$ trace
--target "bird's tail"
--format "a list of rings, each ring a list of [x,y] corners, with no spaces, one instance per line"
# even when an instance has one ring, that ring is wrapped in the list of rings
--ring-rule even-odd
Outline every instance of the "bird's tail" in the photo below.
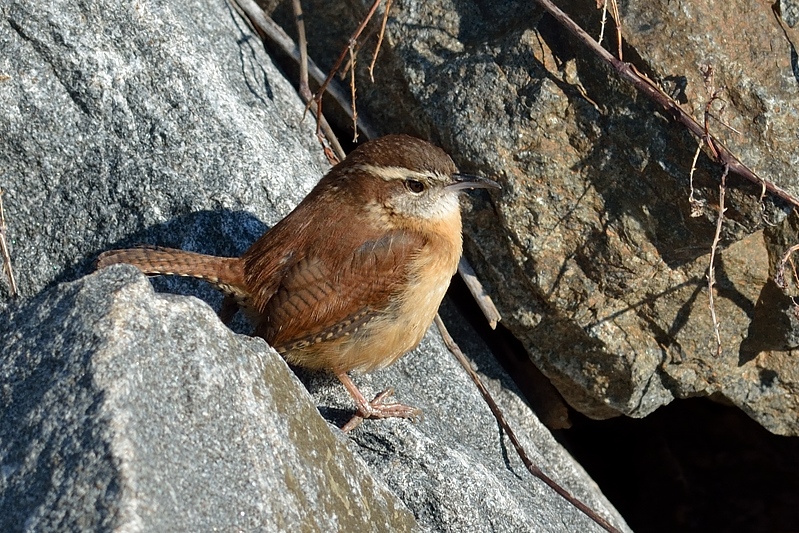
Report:
[[[174,275],[198,278],[213,284],[225,292],[231,294],[246,292],[246,286],[244,280],[243,262],[238,258],[219,257],[191,252],[177,249],[157,247],[141,247],[135,248],[108,251],[100,255],[97,262],[97,267],[102,268],[115,264],[125,263],[135,266],[144,273],[150,275]]]

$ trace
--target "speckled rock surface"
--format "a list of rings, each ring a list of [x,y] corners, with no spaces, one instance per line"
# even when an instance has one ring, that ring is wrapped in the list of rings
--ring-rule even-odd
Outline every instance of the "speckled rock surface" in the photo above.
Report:
[[[429,333],[421,347],[385,372],[355,378],[368,394],[383,381],[397,386],[399,398],[422,408],[426,418],[416,423],[404,420],[367,421],[348,438],[321,418],[314,405],[339,424],[352,414],[352,401],[339,383],[323,375],[304,375],[314,395],[313,399],[280,358],[260,340],[229,332],[209,307],[194,298],[154,293],[150,283],[131,266],[116,266],[71,283],[59,285],[30,302],[5,312],[0,333],[4,357],[0,366],[0,460],[4,469],[0,490],[0,525],[4,531],[81,529],[139,531],[255,530],[372,531],[560,531],[599,531],[599,527],[546,486],[530,476],[501,434],[473,384],[444,348],[437,334]],[[627,526],[593,483],[508,386],[508,379],[484,351],[477,360],[484,377],[536,465],[622,530]]]
[[[502,436],[476,389],[434,333],[428,334],[422,346],[387,371],[355,378],[368,394],[385,383],[397,386],[397,397],[424,409],[425,419],[416,423],[403,420],[367,421],[349,438],[321,418],[314,405],[338,424],[352,415],[352,400],[338,382],[321,375],[306,375],[313,399],[280,358],[260,340],[233,333],[221,324],[209,307],[194,298],[154,293],[150,283],[131,266],[115,266],[72,283],[58,285],[25,305],[13,307],[2,315],[0,379],[0,458],[4,472],[0,488],[0,526],[4,531],[81,529],[139,531],[256,530],[279,531],[411,531],[420,528],[433,531],[600,531],[599,527],[538,480],[530,476]],[[485,351],[478,360],[492,390],[536,465],[624,531],[627,527],[587,475],[556,442],[516,394]]]
[[[151,243],[222,255],[239,254],[270,225],[289,212],[318,179],[327,166],[313,136],[313,121],[301,122],[303,106],[295,91],[266,55],[259,41],[224,1],[177,3],[162,1],[121,4],[100,1],[52,3],[6,1],[0,8],[0,131],[0,179],[18,285],[23,296],[33,295],[49,284],[91,271],[96,255],[113,245]],[[3,278],[0,282],[0,308],[8,302],[8,286]]]
[[[61,285],[29,303],[4,315],[0,335],[3,357],[0,361],[0,453],[3,475],[0,485],[0,528],[4,531],[234,531],[416,531],[414,516],[319,417],[312,399],[277,354],[262,341],[229,332],[208,306],[193,298],[155,294],[149,282],[131,266],[111,268],[73,283]]]
[[[462,168],[499,178],[504,190],[489,200],[479,196],[466,223],[466,250],[511,329],[570,404],[592,417],[644,416],[676,398],[698,395],[726,398],[776,434],[799,435],[799,388],[794,315],[788,298],[770,281],[778,258],[797,238],[795,214],[768,198],[760,204],[760,188],[733,176],[729,180],[720,255],[715,266],[722,355],[716,358],[716,341],[709,310],[706,276],[718,209],[720,169],[702,154],[694,180],[696,198],[705,203],[698,217],[691,217],[689,176],[697,141],[598,61],[533,2],[432,1],[399,0],[394,2],[373,85],[363,75],[358,94],[362,108],[392,130],[416,133],[439,141]],[[795,49],[768,4],[665,2],[622,4],[625,56],[702,121],[708,95],[702,69],[713,66],[713,89],[725,88],[712,107],[711,130],[760,175],[791,191],[799,192],[794,163],[799,155]],[[326,41],[330,29],[315,31],[329,16],[323,2],[314,2],[307,10],[312,56],[321,63],[345,42],[349,29]],[[557,3],[592,35],[599,36],[601,15],[593,1],[577,0]],[[362,47],[363,55],[371,54],[372,42]],[[349,15],[353,28],[361,12]],[[604,38],[614,40],[611,23]]]

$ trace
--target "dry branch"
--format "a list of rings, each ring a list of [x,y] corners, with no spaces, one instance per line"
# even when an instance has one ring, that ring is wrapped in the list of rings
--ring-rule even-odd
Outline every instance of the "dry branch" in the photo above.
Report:
[[[378,39],[372,59],[368,71],[370,76],[370,80],[374,83],[374,68],[384,37],[390,9],[392,4],[393,0],[386,0],[386,4],[384,8],[384,14],[379,33]]]
[[[501,315],[483,286],[479,280],[473,268],[465,257],[462,256],[458,265],[458,271],[462,278],[487,320],[491,329],[496,329],[497,324],[501,319]]]
[[[320,109],[314,101],[310,89],[308,76],[309,62],[304,22],[300,0],[293,0],[292,3],[298,34],[300,56],[299,63],[300,70],[299,93],[307,105],[306,110],[310,108],[316,117],[316,135],[330,164],[334,165],[344,159],[346,155],[335,134]],[[334,153],[330,153],[330,149],[325,143],[326,138]]]
[[[795,207],[799,207],[799,199],[770,182],[763,179],[745,165],[716,138],[706,132],[704,127],[681,108],[677,102],[667,95],[653,82],[638,72],[632,64],[624,62],[616,58],[601,46],[567,15],[549,0],[534,0],[540,5],[566,29],[601,59],[611,66],[621,78],[629,82],[648,98],[660,106],[665,113],[681,124],[705,143],[711,153],[711,157],[719,164],[727,167],[728,171],[738,175],[756,184],[775,196]]]
[[[795,244],[786,251],[777,265],[774,279],[777,286],[784,290],[788,290],[788,283],[786,279],[785,272],[786,264],[790,262],[791,268],[792,278],[796,287],[799,287],[799,274],[797,271],[793,262],[792,255],[799,250],[799,244]]]
[[[322,97],[327,89],[328,85],[332,82],[333,78],[341,67],[344,59],[349,55],[352,60],[352,49],[357,45],[357,41],[364,29],[375,13],[381,1],[382,0],[375,0],[373,4],[364,18],[350,37],[347,45],[341,53],[315,95],[314,99],[321,111],[322,105]],[[354,113],[350,115],[353,120],[357,138],[357,117]],[[354,85],[354,73],[353,75],[352,89],[353,95],[355,90]],[[353,99],[352,107],[354,112],[354,101]],[[354,59],[353,61],[353,71],[354,69]]]
[[[235,4],[246,16],[252,25],[261,36],[267,38],[298,63],[302,63],[301,49],[283,29],[269,17],[263,11],[253,0],[232,0]],[[346,91],[334,80],[328,84],[326,90],[347,113],[350,108]],[[325,73],[308,57],[307,64],[308,74],[318,83],[322,83],[326,78]],[[377,137],[377,132],[361,120],[358,125],[369,138]]]
[[[18,290],[13,272],[10,254],[8,249],[6,236],[7,234],[7,228],[2,200],[3,189],[0,189],[0,255],[2,255],[3,269],[4,272],[8,278],[10,287],[10,293],[12,297],[17,296]]]
[[[608,532],[615,533],[621,532],[585,504],[573,496],[534,464],[529,457],[488,390],[477,373],[473,370],[469,361],[451,336],[438,313],[435,318],[435,322],[447,347],[466,371],[480,392],[496,420],[511,442],[515,450],[526,467],[531,474],[542,481],[571,504]]]
[[[715,259],[718,249],[724,217],[726,209],[725,204],[726,180],[728,173],[728,168],[725,166],[721,179],[719,190],[719,204],[717,222],[713,241],[711,247],[710,262],[707,277],[708,285],[709,305],[717,346],[716,357],[720,357],[722,350],[722,344],[720,334],[720,326],[716,314],[714,294],[715,276]]]

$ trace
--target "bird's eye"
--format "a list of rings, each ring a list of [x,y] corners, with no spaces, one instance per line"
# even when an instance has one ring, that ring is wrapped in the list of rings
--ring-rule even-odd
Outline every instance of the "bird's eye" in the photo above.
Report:
[[[420,181],[412,179],[407,179],[405,183],[407,188],[412,192],[417,194],[422,193],[425,189],[425,184]]]

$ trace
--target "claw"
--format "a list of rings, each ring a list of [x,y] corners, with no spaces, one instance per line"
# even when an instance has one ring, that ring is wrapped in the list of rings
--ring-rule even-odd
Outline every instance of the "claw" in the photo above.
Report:
[[[383,403],[386,399],[394,393],[393,388],[389,388],[377,394],[371,402],[367,401],[360,391],[357,388],[346,373],[336,375],[355,399],[357,406],[357,410],[353,418],[342,427],[343,432],[349,432],[357,427],[367,418],[387,418],[398,417],[396,418],[419,419],[422,415],[422,411],[416,407],[408,406],[398,403]]]

